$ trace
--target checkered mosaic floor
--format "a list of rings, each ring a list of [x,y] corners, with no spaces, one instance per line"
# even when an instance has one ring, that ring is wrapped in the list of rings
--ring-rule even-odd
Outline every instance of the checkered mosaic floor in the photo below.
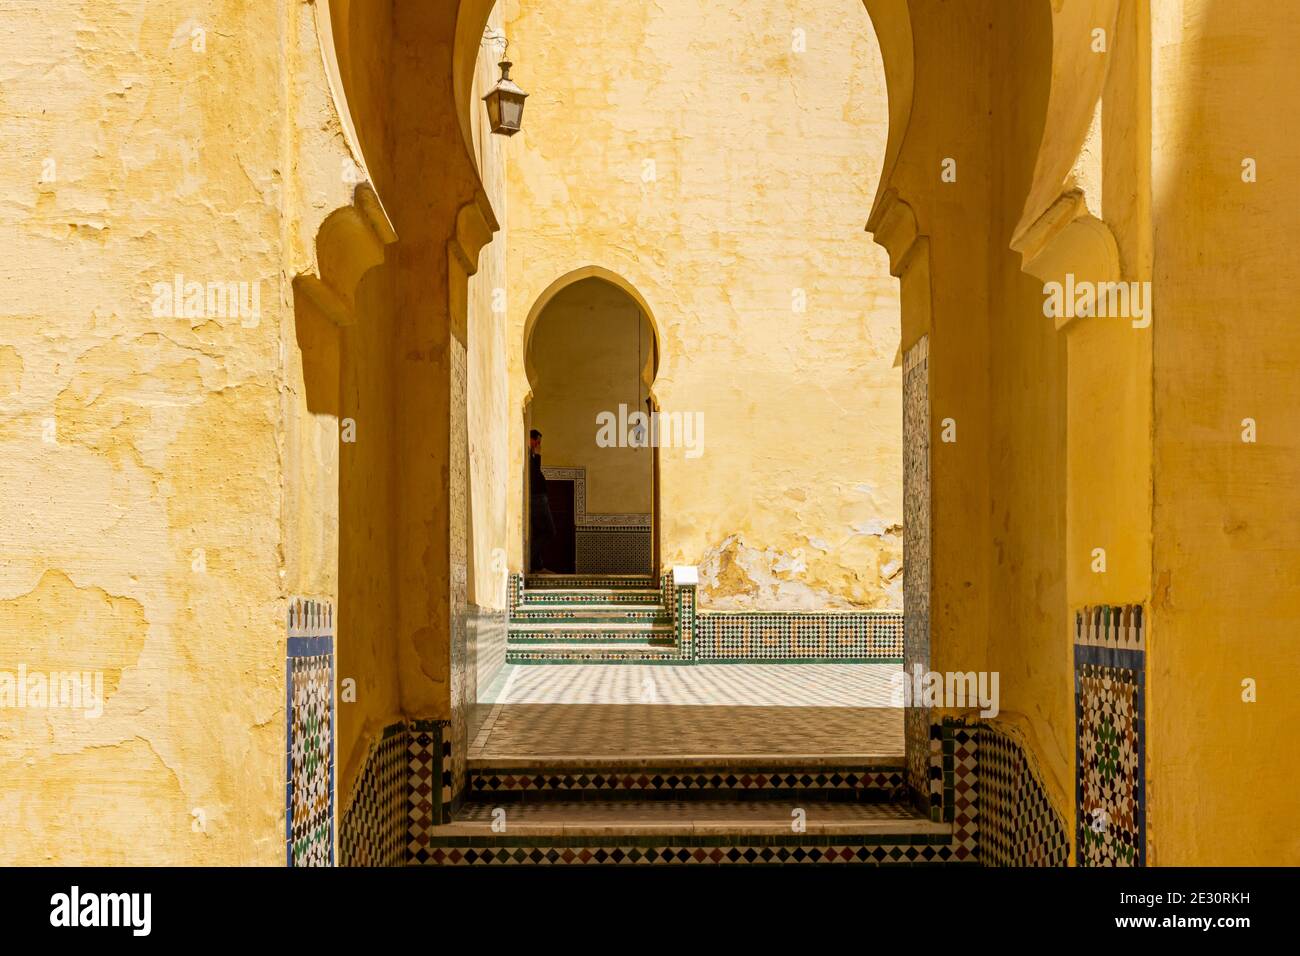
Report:
[[[718,755],[898,756],[903,753],[902,710],[890,706],[890,677],[900,669],[896,664],[732,664],[671,668],[627,664],[616,668],[592,665],[540,668],[508,665],[481,697],[484,716],[470,748],[470,759],[558,756],[616,757]]]
[[[527,704],[646,704],[775,707],[835,707],[858,708],[889,707],[891,677],[902,669],[899,664],[763,664],[699,665],[675,668],[632,665],[616,668],[597,665],[544,668],[507,665],[487,689],[480,693],[480,703]]]

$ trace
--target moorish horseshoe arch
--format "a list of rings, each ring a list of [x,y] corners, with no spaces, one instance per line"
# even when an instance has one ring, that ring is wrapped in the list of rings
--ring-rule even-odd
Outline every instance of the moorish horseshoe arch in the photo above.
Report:
[[[909,144],[918,139],[913,122],[915,109],[933,106],[932,76],[924,87],[917,74],[917,53],[925,26],[924,5],[901,0],[863,0],[881,48],[890,111],[885,163],[867,228],[890,255],[890,271],[900,280],[902,307],[900,358],[924,338],[929,356],[927,379],[933,382],[936,357],[944,358],[943,336],[934,329],[929,188],[916,179],[917,164],[929,161],[929,156],[909,156]],[[1038,144],[1032,186],[1011,244],[1031,267],[1047,265],[1037,254],[1051,247],[1032,226],[1064,223],[1059,235],[1076,237],[1083,246],[1099,242],[1103,260],[1110,255],[1106,237],[1079,209],[1089,209],[1086,199],[1071,208],[1068,192],[1060,191],[1086,142],[1097,91],[1106,78],[1095,63],[1080,59],[1077,32],[1091,21],[1111,23],[1119,0],[1094,0],[1085,4],[1038,0],[1035,14],[1051,23],[1052,41],[1047,88],[1049,92],[1042,143]],[[450,58],[449,101],[462,148],[469,142],[471,110],[476,106],[468,96],[481,37],[494,0],[462,0],[454,13],[453,53]],[[473,272],[481,245],[490,239],[495,223],[480,189],[461,196],[457,216],[463,224],[447,229],[458,248],[449,249],[462,268],[452,284],[451,322],[464,327],[463,279]],[[318,0],[343,13],[349,30],[356,14],[348,0]],[[350,88],[349,59],[342,57],[340,87]],[[450,163],[473,167],[472,150],[466,149]],[[1074,238],[1058,247],[1067,263],[1073,256]],[[908,738],[909,758],[919,753],[923,742]],[[914,444],[919,436],[904,435],[905,444]]]
[[[599,279],[617,289],[635,303],[651,334],[652,347],[640,371],[640,378],[652,410],[658,412],[661,406],[652,389],[662,360],[662,342],[659,324],[647,300],[634,285],[620,274],[602,266],[591,264],[571,270],[551,282],[536,298],[525,320],[522,339],[525,374],[529,387],[518,409],[523,432],[526,436],[531,425],[531,407],[539,374],[533,359],[532,340],[539,321],[550,303],[565,289],[586,279]],[[660,450],[655,446],[652,450],[652,508],[650,516],[650,573],[653,578],[660,573],[661,534],[660,487]],[[525,457],[521,474],[521,515],[520,540],[526,568],[529,545],[530,524],[527,461]]]

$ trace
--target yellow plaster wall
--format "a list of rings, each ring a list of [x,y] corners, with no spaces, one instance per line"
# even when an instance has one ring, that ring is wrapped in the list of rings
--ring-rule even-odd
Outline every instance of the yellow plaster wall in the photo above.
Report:
[[[997,556],[993,543],[993,468],[993,444],[998,431],[1006,427],[994,407],[992,369],[997,336],[1017,327],[1008,318],[1000,334],[989,320],[992,298],[1006,280],[989,263],[999,254],[993,229],[996,167],[992,122],[993,43],[970,43],[971,35],[990,36],[998,24],[987,7],[973,4],[957,7],[933,0],[911,4],[915,78],[911,116],[890,185],[914,213],[919,240],[892,215],[876,224],[876,236],[900,260],[905,344],[909,346],[924,333],[929,335],[931,518],[932,551],[930,629],[931,667],[938,671],[986,670],[991,625],[1000,596],[994,585]],[[956,181],[945,182],[940,179],[944,158],[956,161]],[[1028,20],[1018,27],[1031,40],[1036,27]],[[998,435],[1004,456],[1015,435]],[[1004,355],[1003,368],[1014,369],[1017,359]],[[943,441],[947,424],[954,441]]]
[[[285,74],[295,22],[286,3],[141,3],[27,4],[0,29],[0,76],[6,127],[0,177],[6,207],[0,346],[0,669],[103,671],[106,702],[98,720],[66,711],[0,710],[0,862],[274,864],[283,860],[284,581],[281,531],[281,325],[289,319],[280,221],[285,196]],[[153,283],[171,284],[178,273],[188,280],[257,283],[260,315],[155,316]]]
[[[997,671],[1001,720],[1019,727],[1044,770],[1053,802],[1068,820],[1073,779],[1072,685],[1065,588],[1066,375],[1064,339],[1042,314],[1042,282],[1022,271],[1021,257],[1009,247],[1032,179],[1048,101],[1053,27],[1048,6],[1023,0],[954,6],[934,0],[910,3],[914,80],[910,117],[890,183],[909,211],[887,210],[873,222],[877,238],[888,247],[902,276],[904,344],[929,335],[930,436],[932,565],[931,572],[930,665],[936,671]],[[875,10],[882,26],[889,11],[878,3]],[[945,159],[954,177],[942,178]]]
[[[704,454],[688,460],[681,449],[661,449],[662,563],[699,563],[704,606],[741,608],[896,607],[901,603],[901,482],[898,288],[883,253],[863,231],[884,160],[887,107],[879,49],[861,0],[804,0],[731,6],[677,1],[626,8],[613,18],[595,1],[506,3],[515,78],[529,93],[522,132],[512,140],[509,172],[511,409],[521,409],[528,390],[522,351],[524,322],[539,295],[560,276],[589,265],[602,266],[621,276],[644,297],[660,330],[663,351],[654,393],[664,412],[704,413]],[[512,475],[522,482],[524,441],[521,421],[511,420]],[[511,497],[511,567],[521,566],[520,498]],[[796,29],[802,31],[806,52],[792,51]]]
[[[1020,722],[1036,752],[1059,810],[1071,820],[1067,794],[1072,790],[1074,753],[1072,664],[1066,596],[1066,533],[1067,379],[1065,338],[1043,314],[1043,282],[1022,270],[1021,257],[1009,247],[1033,174],[1047,101],[1052,26],[1041,4],[987,4],[996,39],[992,51],[990,98],[995,105],[991,127],[990,211],[989,394],[990,398],[989,457],[990,514],[986,554],[991,599],[985,667],[998,673],[1002,719]],[[944,668],[963,669],[961,661],[943,654]]]
[[[1222,0],[1153,2],[1153,207],[1155,218],[1155,551],[1149,711],[1153,861],[1163,865],[1272,865],[1300,863],[1300,839],[1292,822],[1297,811],[1294,732],[1300,713],[1293,677],[1300,672],[1300,497],[1300,384],[1300,336],[1294,311],[1300,274],[1296,185],[1300,172],[1293,134],[1300,120],[1300,8],[1293,4],[1231,3]],[[1258,162],[1258,182],[1242,182],[1242,161],[1249,156]],[[1244,418],[1257,422],[1258,441],[1242,443]],[[1244,679],[1257,681],[1257,703],[1242,702]]]
[[[518,414],[509,408],[507,361],[506,269],[507,221],[506,159],[510,139],[491,133],[481,98],[498,80],[503,44],[496,40],[482,42],[470,97],[473,142],[480,176],[501,229],[480,253],[478,272],[470,278],[467,298],[468,336],[467,410],[469,453],[469,516],[471,541],[469,601],[477,606],[500,610],[506,607],[507,559],[507,501],[511,491],[508,420]],[[499,4],[491,12],[487,25],[494,35],[503,35],[503,14]]]
[[[597,415],[611,412],[617,421],[620,403],[627,405],[627,414],[644,409],[647,392],[641,378],[643,365],[651,361],[655,339],[637,303],[617,287],[598,278],[586,278],[566,287],[547,303],[533,329],[530,344],[533,374],[530,425],[543,433],[543,463],[548,467],[583,467],[586,471],[586,512],[651,514],[653,508],[652,485],[653,450],[631,446],[599,447]]]
[[[336,532],[330,557],[337,567],[336,677],[346,692],[337,699],[336,770],[338,810],[346,810],[372,742],[384,727],[403,717],[397,668],[397,599],[394,586],[398,502],[392,475],[403,439],[395,421],[398,399],[393,379],[398,314],[392,266],[381,264],[360,276],[353,289],[336,290],[351,299],[353,307],[340,326],[295,285],[295,323],[287,349],[290,388],[301,408],[287,423],[288,433],[327,427],[336,448],[333,459],[319,452],[288,459],[286,484],[290,497],[302,499],[300,524],[286,528],[288,541],[327,539],[330,528]],[[336,0],[327,6],[312,5],[318,14],[330,14],[324,29],[325,55],[338,63],[329,109],[348,113],[329,124],[346,151],[341,155],[315,147],[300,154],[297,170],[305,185],[318,178],[344,187],[342,202],[351,205],[357,176],[367,176],[382,201],[391,201],[392,160],[386,146],[394,115],[385,82],[392,53],[388,4],[376,1],[362,6]],[[327,284],[339,281],[329,266],[356,261],[357,248],[336,248],[324,231],[305,239]],[[321,57],[314,37],[302,39],[303,61]],[[313,117],[298,104],[297,132],[314,128]],[[317,208],[322,200],[304,188],[298,210]],[[356,131],[355,141],[345,133],[349,123]],[[355,266],[340,270],[352,277]],[[300,593],[317,593],[305,584]]]

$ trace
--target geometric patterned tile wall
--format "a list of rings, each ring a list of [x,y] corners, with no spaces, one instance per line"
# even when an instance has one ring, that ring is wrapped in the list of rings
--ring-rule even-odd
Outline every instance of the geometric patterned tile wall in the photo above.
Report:
[[[468,783],[467,773],[458,775],[453,766],[451,721],[435,719],[415,719],[391,724],[372,745],[340,825],[340,863],[345,866],[394,866],[428,862],[428,849],[435,825],[450,822],[455,807],[463,799]]]
[[[1010,726],[981,721],[977,729],[980,851],[980,862],[986,866],[1018,867],[1047,866],[1058,867],[1068,865],[1069,843],[1067,824],[1054,810],[1042,781],[1042,776],[1017,730]]]
[[[487,688],[504,665],[508,638],[508,612],[470,605],[467,626],[467,637],[470,648],[471,665],[476,673],[476,688]]]
[[[1145,617],[1142,605],[1087,607],[1076,613],[1074,636],[1074,664],[1076,739],[1076,857],[1078,866],[1144,866],[1146,862],[1145,765]]]
[[[929,735],[929,757],[927,771],[929,790],[929,812],[931,821],[953,823],[953,854],[959,861],[972,862],[980,860],[980,809],[981,805],[980,770],[977,726],[945,719],[943,723],[931,725]]]
[[[420,719],[409,722],[407,740],[407,808],[406,863],[426,863],[434,827],[451,821],[453,812],[463,796],[467,781],[457,776],[453,768],[450,722],[445,720]]]
[[[645,573],[650,570],[653,549],[651,528],[647,526],[611,527],[580,525],[575,528],[575,569],[577,574],[628,574]]]
[[[1054,811],[1042,782],[1041,775],[1017,729],[1000,723],[970,718],[957,720],[947,719],[929,728],[927,771],[927,795],[931,820],[953,823],[953,855],[957,860],[991,866],[1065,866],[1069,860],[1068,824]]]
[[[587,508],[588,493],[586,467],[547,467],[542,468],[544,476],[551,481],[569,481],[573,482],[575,542],[575,572],[580,575],[607,574],[644,574],[649,572],[653,557],[652,515],[641,513],[588,513]]]
[[[407,831],[407,728],[405,722],[398,722],[384,729],[378,742],[373,744],[354,790],[355,795],[339,824],[340,865],[348,867],[383,867],[400,866],[405,863],[405,843]]]
[[[664,574],[661,587],[665,606],[671,611],[675,641],[679,653],[686,661],[694,661],[698,653],[697,583],[678,584],[672,571]]]
[[[992,866],[1064,866],[1069,858],[1068,828],[1050,805],[1039,773],[1015,729],[987,721],[946,721],[931,728],[928,767],[932,820],[953,823],[952,841],[935,850],[943,860]],[[447,849],[434,846],[434,826],[450,821],[453,785],[448,721],[417,720],[390,726],[372,749],[340,827],[340,864],[347,866],[390,866],[446,862]],[[476,791],[503,797],[548,787],[564,788],[556,779],[527,770],[480,773],[473,783]],[[670,781],[686,789],[717,786],[716,780],[709,779]],[[873,784],[891,791],[903,782],[897,772],[879,779]],[[612,774],[603,789],[622,790],[645,782],[617,780]],[[593,783],[585,777],[573,784],[589,790]],[[782,786],[775,777],[754,786]],[[869,785],[846,778],[845,787]],[[687,855],[673,850],[683,862]]]
[[[429,856],[430,864],[467,867],[528,865],[566,868],[599,865],[634,867],[662,865],[678,866],[823,865],[941,865],[957,863],[945,836],[941,841],[937,836],[904,838],[881,836],[846,837],[821,835],[775,838],[769,836],[733,837],[710,835],[687,837],[596,836],[522,837],[500,846],[466,839],[462,845],[437,847]]]
[[[928,365],[928,336],[923,336],[905,353],[903,367],[903,510],[904,668],[909,675],[919,668],[923,673],[930,670],[931,513],[930,416]],[[914,800],[923,802],[927,785],[927,739],[930,733],[931,719],[929,708],[914,703],[904,712],[904,733],[906,745],[908,781]]]
[[[742,661],[796,661],[901,660],[903,651],[903,615],[896,612],[706,612],[696,614],[694,633],[694,659],[701,662]]]
[[[287,619],[286,692],[286,864],[291,867],[334,865],[334,686],[333,605],[328,602],[294,597],[289,603]]]

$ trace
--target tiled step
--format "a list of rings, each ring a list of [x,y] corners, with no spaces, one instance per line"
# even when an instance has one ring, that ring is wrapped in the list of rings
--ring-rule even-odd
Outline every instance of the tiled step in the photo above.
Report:
[[[506,662],[516,664],[649,663],[678,663],[683,659],[676,646],[650,642],[643,639],[603,641],[590,643],[585,639],[568,639],[531,643],[518,641],[512,632],[506,648]]]
[[[504,802],[551,800],[771,799],[789,796],[821,801],[889,802],[901,800],[905,794],[902,758],[862,755],[858,758],[798,756],[747,756],[669,757],[641,757],[596,758],[588,757],[470,757],[468,766],[470,799]]]
[[[657,589],[659,582],[648,575],[528,575],[524,580],[524,586],[526,590],[545,589]]]
[[[582,624],[627,623],[672,624],[672,617],[661,604],[621,604],[574,606],[551,606],[543,605],[520,605],[511,615],[511,622],[552,622]]]
[[[810,804],[788,798],[783,800],[639,801],[563,801],[514,805],[506,808],[506,831],[518,834],[575,834],[598,835],[617,833],[674,836],[713,833],[783,836],[791,834],[795,811],[804,809],[807,834],[845,833],[850,834],[883,833],[891,834],[944,835],[951,833],[951,824],[934,823],[910,806],[872,803]],[[498,807],[491,801],[473,801],[465,803],[452,822],[439,830],[445,835],[484,836],[493,834],[493,811]]]
[[[952,848],[952,825],[932,822],[901,803],[817,803],[791,798],[782,800],[647,801],[597,800],[505,804],[479,800],[467,802],[450,824],[434,828],[429,844],[417,855],[421,861],[436,865],[763,864],[833,863],[879,865],[959,862]]]
[[[587,588],[556,588],[552,589],[523,590],[519,607],[534,609],[541,607],[560,606],[590,607],[608,605],[661,606],[661,592],[657,589],[640,588],[635,589]]]
[[[598,643],[631,640],[647,642],[671,642],[674,638],[674,631],[671,623],[659,623],[648,621],[585,623],[562,621],[526,621],[522,622],[510,622],[508,634],[509,644],[530,641],[559,642],[578,641],[586,643]]]
[[[623,632],[600,629],[567,631],[548,630],[534,631],[511,631],[508,636],[507,647],[532,648],[539,646],[556,646],[560,648],[643,645],[650,648],[676,647],[671,630],[654,632],[642,630]]]

